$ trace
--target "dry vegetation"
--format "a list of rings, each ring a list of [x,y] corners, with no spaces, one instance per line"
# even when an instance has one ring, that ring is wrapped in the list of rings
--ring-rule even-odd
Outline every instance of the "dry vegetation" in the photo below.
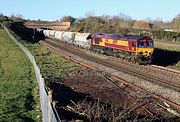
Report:
[[[72,24],[70,31],[88,32],[95,33],[107,33],[126,34],[140,34],[150,36],[155,39],[159,39],[169,41],[180,41],[180,33],[178,33],[180,28],[180,15],[176,16],[171,22],[164,22],[160,19],[154,20],[149,19],[147,20],[142,20],[140,21],[134,20],[130,17],[123,14],[119,14],[118,16],[111,16],[107,15],[99,16],[88,16],[85,18],[77,19],[70,16],[66,16],[61,19],[61,21],[70,21]],[[169,29],[171,31],[164,31],[165,29]]]

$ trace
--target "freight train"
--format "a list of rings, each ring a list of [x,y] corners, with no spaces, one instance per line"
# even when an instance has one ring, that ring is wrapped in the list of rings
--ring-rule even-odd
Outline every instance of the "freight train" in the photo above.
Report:
[[[68,44],[69,44],[84,48],[103,54],[110,55],[114,56],[118,58],[119,57],[123,59],[127,59],[129,62],[130,60],[132,61],[139,64],[150,64],[152,60],[152,56],[154,49],[154,43],[152,38],[146,36],[119,34],[103,34],[95,33],[97,34],[86,33],[72,32],[60,31],[48,30],[44,29],[46,30],[42,30],[45,37],[54,39],[62,41]]]

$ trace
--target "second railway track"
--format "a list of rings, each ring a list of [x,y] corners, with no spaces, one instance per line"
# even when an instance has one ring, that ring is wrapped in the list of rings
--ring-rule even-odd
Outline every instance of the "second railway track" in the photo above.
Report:
[[[90,55],[89,55],[85,53],[81,50],[76,47],[70,46],[62,42],[63,43],[58,43],[48,39],[45,42],[57,48],[59,48],[70,53],[72,53],[76,55],[84,58],[88,60],[96,62],[105,66],[107,66],[122,72],[127,73],[136,77],[138,77],[147,81],[155,83],[164,87],[169,88],[171,89],[179,92],[180,90],[180,82],[167,79],[161,77],[155,76],[150,73],[144,72],[140,70],[137,70],[136,67],[132,67],[130,63],[128,64],[130,65],[125,65],[118,62],[116,62],[112,60],[103,60],[94,56]]]
[[[151,104],[153,103],[156,106],[166,110],[175,115],[178,116],[180,115],[179,113],[180,107],[178,103],[172,102],[172,101],[159,96],[154,93],[144,89],[134,84],[128,82],[120,78],[113,75],[108,74],[105,72],[101,71],[98,67],[96,68],[93,66],[91,66],[81,61],[80,61],[73,56],[72,56],[67,53],[67,55],[64,51],[60,51],[59,48],[55,48],[55,47],[46,43],[43,43],[48,47],[49,47],[51,51],[58,55],[59,55],[64,58],[68,60],[74,61],[75,62],[81,65],[97,71],[98,72],[100,71],[100,74],[101,74],[107,79],[121,89],[124,89],[129,88],[134,91],[134,90],[137,91],[137,94],[146,94],[145,100],[148,100],[150,103]],[[143,109],[146,113],[152,116],[153,114],[151,110],[153,109],[145,109],[147,108],[143,105],[137,106],[139,109],[139,107]],[[153,102],[151,100],[151,98],[155,98],[156,99],[160,101],[161,102],[157,102],[156,100]],[[136,96],[135,94],[133,95],[129,94],[132,99],[134,99],[134,95]],[[155,110],[154,106],[153,107]]]

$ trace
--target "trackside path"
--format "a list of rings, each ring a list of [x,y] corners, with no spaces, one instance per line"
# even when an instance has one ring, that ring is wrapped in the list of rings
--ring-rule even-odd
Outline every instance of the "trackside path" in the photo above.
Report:
[[[40,115],[38,101],[39,103],[38,94],[37,84],[36,80],[35,75],[33,71],[32,65],[30,61],[16,44],[9,38],[7,33],[2,29],[0,29],[0,121],[40,121]]]

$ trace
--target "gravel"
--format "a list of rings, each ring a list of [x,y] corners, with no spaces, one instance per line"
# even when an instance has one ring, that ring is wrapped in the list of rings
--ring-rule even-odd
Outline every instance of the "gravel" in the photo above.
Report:
[[[112,74],[121,78],[136,85],[144,88],[145,89],[158,95],[169,100],[178,104],[180,104],[180,96],[179,92],[171,90],[172,89],[165,88],[156,84],[146,81],[137,77],[135,77],[131,75],[129,75],[125,73],[121,72],[111,68],[97,63],[92,61],[88,61],[78,56],[76,56],[72,54],[68,53],[56,48],[56,50],[60,50],[59,51],[64,53],[70,56],[75,59],[90,65],[99,69],[108,73]],[[100,58],[103,58],[104,60],[109,58],[109,56],[104,56],[100,54],[92,53],[90,51],[88,52],[84,52],[90,54],[94,56],[96,56]],[[139,67],[140,69],[142,68],[140,67]]]

